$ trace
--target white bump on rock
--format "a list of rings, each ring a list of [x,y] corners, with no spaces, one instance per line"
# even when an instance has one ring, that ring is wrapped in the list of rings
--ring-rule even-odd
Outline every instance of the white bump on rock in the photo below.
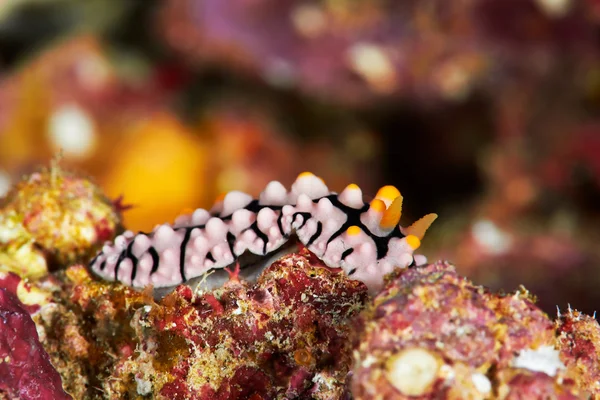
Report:
[[[135,377],[137,393],[142,396],[148,395],[152,393],[152,385],[151,381]]]
[[[475,387],[480,393],[485,395],[486,394],[490,393],[492,389],[492,385],[490,381],[487,377],[486,375],[476,372],[478,373],[473,373],[471,377],[473,383]]]
[[[390,384],[403,394],[409,396],[419,396],[428,392],[437,378],[440,367],[440,363],[437,357],[429,351],[419,348],[412,348],[400,352],[390,357],[386,363],[386,370],[385,375]]]
[[[526,349],[520,352],[520,354],[512,361],[512,367],[526,369],[537,372],[542,372],[550,376],[555,376],[559,369],[564,369],[565,367],[559,357],[559,351],[552,346],[547,345],[545,346],[541,346],[535,350],[531,349]]]

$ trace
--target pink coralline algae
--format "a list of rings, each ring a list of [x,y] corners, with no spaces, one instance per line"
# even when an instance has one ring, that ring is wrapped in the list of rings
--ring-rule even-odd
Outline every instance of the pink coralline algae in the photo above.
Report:
[[[0,289],[0,399],[45,400],[52,400],[71,399],[69,395],[65,393],[61,385],[61,378],[50,362],[49,358],[38,338],[35,325],[30,316],[16,297],[4,289]]]
[[[65,285],[57,302],[43,308],[35,317],[46,347],[65,380],[65,387],[78,398],[136,398],[150,395],[160,399],[316,399],[338,399],[348,395],[348,372],[352,362],[351,319],[361,311],[368,298],[367,288],[362,282],[350,279],[342,271],[328,268],[315,256],[305,249],[280,259],[263,271],[254,285],[238,279],[238,270],[231,271],[231,279],[222,287],[213,291],[194,293],[188,286],[182,285],[158,302],[153,300],[151,291],[140,292],[126,286],[94,281],[83,267],[77,266],[66,270]]]
[[[590,317],[580,317],[576,328],[573,316],[566,317],[554,324],[534,303],[532,297],[524,289],[510,295],[497,295],[475,285],[458,275],[452,265],[440,262],[422,268],[400,271],[391,280],[385,290],[375,297],[373,305],[360,316],[352,391],[356,399],[402,399],[416,396],[421,399],[444,398],[454,399],[499,397],[505,399],[543,398],[572,399],[587,395],[600,395],[599,378],[598,323]]]
[[[347,277],[342,270],[329,269],[313,254],[303,248],[272,263],[253,284],[242,280],[237,269],[230,270],[230,280],[217,290],[195,291],[183,284],[157,302],[150,288],[142,292],[123,285],[95,280],[82,265],[59,272],[57,281],[36,282],[30,292],[51,291],[54,297],[45,299],[33,316],[43,345],[62,377],[65,389],[76,398],[237,399],[392,399],[415,398],[482,399],[489,398],[512,399],[535,398],[567,399],[600,396],[600,327],[596,320],[569,309],[552,322],[534,303],[533,297],[524,289],[509,295],[497,295],[459,276],[452,265],[441,262],[411,269],[399,269],[386,278],[386,289],[369,301],[367,285]]]
[[[561,350],[561,358],[567,367],[572,371],[576,371],[576,373],[571,374],[570,378],[576,382],[580,387],[588,388],[588,393],[598,396],[600,392],[600,325],[596,319],[574,310],[569,309],[555,321],[557,347]]]

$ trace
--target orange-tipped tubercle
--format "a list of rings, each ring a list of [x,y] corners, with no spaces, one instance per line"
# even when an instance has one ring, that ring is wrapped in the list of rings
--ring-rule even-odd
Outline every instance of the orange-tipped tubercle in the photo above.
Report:
[[[395,187],[391,185],[387,185],[380,188],[377,193],[375,197],[375,198],[384,200],[391,202],[396,198],[400,196],[400,194],[399,190]]]
[[[408,235],[407,237],[406,235],[406,240],[409,245],[414,250],[418,249],[420,247],[421,243],[420,239],[414,235]]]
[[[371,201],[370,206],[371,209],[377,212],[383,213],[386,211],[386,207],[385,203],[381,200],[376,198]]]

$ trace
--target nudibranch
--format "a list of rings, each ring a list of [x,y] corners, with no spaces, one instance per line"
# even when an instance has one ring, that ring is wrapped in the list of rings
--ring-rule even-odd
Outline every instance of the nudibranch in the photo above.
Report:
[[[172,287],[216,270],[221,270],[233,264],[246,253],[264,257],[276,252],[294,237],[330,267],[342,269],[350,277],[364,282],[372,292],[379,290],[383,283],[383,276],[398,267],[403,268],[420,263],[419,256],[413,255],[430,224],[437,218],[437,214],[428,214],[408,227],[401,227],[399,223],[402,211],[402,196],[394,186],[383,186],[372,201],[366,203],[361,190],[356,184],[350,184],[339,194],[330,191],[322,179],[308,172],[299,175],[289,191],[278,181],[271,181],[256,199],[242,192],[232,191],[218,198],[211,210],[197,209],[192,213],[178,217],[173,224],[157,225],[151,233],[125,231],[111,243],[107,243],[90,263],[91,269],[102,278],[139,288],[152,285],[156,288]]]

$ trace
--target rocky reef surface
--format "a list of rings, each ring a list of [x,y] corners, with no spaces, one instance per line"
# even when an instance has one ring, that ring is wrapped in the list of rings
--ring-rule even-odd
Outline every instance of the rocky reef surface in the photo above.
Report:
[[[64,388],[75,398],[240,399],[506,399],[545,398],[560,399],[595,398],[600,395],[600,327],[595,319],[567,309],[554,321],[534,305],[534,297],[524,289],[512,294],[494,294],[458,275],[452,265],[441,262],[414,269],[401,270],[389,277],[386,289],[371,300],[364,285],[326,267],[304,248],[275,262],[252,285],[239,280],[235,269],[223,288],[195,294],[184,284],[157,302],[149,291],[141,292],[119,285],[96,281],[83,266],[73,266],[51,280],[25,285],[15,277],[12,284],[22,301],[38,304],[30,308],[41,342],[62,379]]]
[[[366,287],[360,282],[347,279],[341,271],[333,271],[325,267],[307,251],[303,250],[279,260],[266,270],[253,286],[239,281],[234,270],[230,281],[223,287],[211,292],[194,294],[189,287],[183,285],[156,303],[150,293],[138,292],[127,287],[93,281],[84,267],[76,266],[67,270],[57,298],[46,305],[34,316],[47,349],[64,380],[65,387],[78,398],[134,398],[153,395],[157,398],[181,399],[278,398],[341,398],[347,387],[346,380],[352,357],[350,319],[358,314],[368,299]]]
[[[0,399],[51,399],[62,400],[71,398],[63,389],[61,383],[61,377],[51,364],[49,357],[39,340],[35,325],[28,312],[15,295],[6,289],[0,289]]]
[[[553,321],[534,304],[535,298],[524,289],[511,294],[503,295],[492,293],[458,275],[451,264],[440,262],[421,268],[397,272],[385,290],[376,297],[366,311],[361,314],[352,388],[355,397],[366,399],[427,398],[477,399],[484,398],[517,399],[533,398],[556,399],[587,398],[600,395],[598,368],[598,335],[600,330],[596,320],[572,310]]]

